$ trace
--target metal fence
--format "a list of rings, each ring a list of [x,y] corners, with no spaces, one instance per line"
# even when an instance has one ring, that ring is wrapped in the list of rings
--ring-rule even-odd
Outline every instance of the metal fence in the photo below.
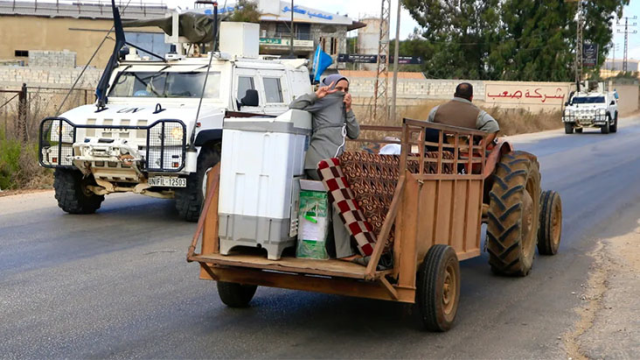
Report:
[[[30,143],[37,139],[38,126],[41,120],[46,117],[55,115],[76,107],[94,102],[93,89],[73,89],[63,109],[58,108],[65,96],[69,92],[69,88],[55,87],[31,87],[24,83],[21,88],[0,90],[0,129],[5,139],[17,139],[24,143]]]

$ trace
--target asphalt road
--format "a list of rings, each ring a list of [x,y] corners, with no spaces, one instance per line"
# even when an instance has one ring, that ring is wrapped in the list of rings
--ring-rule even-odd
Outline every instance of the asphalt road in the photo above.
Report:
[[[195,225],[178,220],[171,202],[129,195],[109,196],[97,215],[69,216],[57,208],[52,191],[0,198],[0,357],[9,358],[441,358],[567,358],[561,337],[579,320],[574,309],[581,303],[577,295],[585,282],[593,259],[586,255],[603,232],[640,199],[640,149],[640,118],[625,118],[617,134],[602,135],[595,131],[568,136],[558,131],[512,138],[517,148],[538,154],[545,188],[560,191],[564,208],[564,234],[560,252],[556,257],[537,257],[532,273],[527,278],[505,278],[492,275],[485,255],[462,263],[462,296],[456,325],[449,333],[439,334],[421,332],[409,306],[378,301],[260,287],[250,309],[238,310],[226,308],[219,300],[214,282],[198,281],[198,266],[184,261]],[[617,230],[621,235],[634,229],[623,224]]]

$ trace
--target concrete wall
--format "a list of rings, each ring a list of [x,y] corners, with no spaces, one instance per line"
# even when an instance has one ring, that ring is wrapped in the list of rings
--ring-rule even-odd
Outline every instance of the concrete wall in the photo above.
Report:
[[[516,82],[481,81],[418,79],[399,79],[397,91],[398,106],[403,107],[418,105],[426,101],[435,100],[447,100],[452,98],[457,85],[462,82],[470,82],[474,88],[474,102],[482,106],[507,108],[512,109],[523,109],[534,112],[545,111],[559,111],[569,93],[570,83]],[[372,103],[375,85],[375,78],[350,78],[350,90],[357,104],[364,106]]]
[[[60,51],[40,51],[30,50],[29,55],[28,65],[32,67],[75,68],[76,66],[76,53],[68,50]]]
[[[626,85],[614,84],[614,88],[615,88],[619,95],[618,107],[620,115],[626,115],[635,112],[640,109],[639,102],[640,93],[640,89],[638,85]]]

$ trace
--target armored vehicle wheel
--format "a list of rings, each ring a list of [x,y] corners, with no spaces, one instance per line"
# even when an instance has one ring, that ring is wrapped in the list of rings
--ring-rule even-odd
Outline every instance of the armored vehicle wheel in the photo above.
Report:
[[[573,124],[574,123],[566,123],[564,124],[565,128],[565,133],[568,134],[573,134],[574,129]]]
[[[607,120],[605,125],[601,127],[601,133],[604,134],[609,134],[610,132],[610,127],[611,119],[609,115],[608,114],[606,120]]]
[[[554,255],[557,253],[561,239],[562,229],[562,206],[561,199],[558,193],[554,191],[549,190],[543,192],[541,198],[540,225],[538,233],[538,250],[541,255]]]
[[[191,222],[197,222],[199,218],[205,197],[206,181],[206,175],[208,170],[216,165],[220,160],[220,147],[218,143],[216,146],[204,147],[203,146],[198,157],[197,172],[189,175],[187,178],[187,187],[176,190],[175,199],[176,197],[176,207],[181,218]]]
[[[616,114],[613,120],[613,124],[610,125],[610,131],[611,133],[615,133],[617,132],[618,120],[618,115]]]
[[[490,195],[490,201],[487,230],[487,246],[489,254],[489,262],[495,274],[526,276],[531,270],[534,257],[539,223],[540,181],[539,165],[535,156],[526,152],[516,151],[503,156],[494,173],[494,182]]]
[[[583,128],[575,128],[575,132],[579,134],[583,133]]]
[[[250,302],[255,294],[257,289],[257,285],[244,285],[236,283],[224,282],[217,281],[217,286],[220,298],[225,305],[234,308],[241,308],[248,307]]]
[[[78,170],[60,169],[56,169],[54,173],[54,181],[55,197],[58,202],[58,206],[64,211],[71,214],[88,214],[95,213],[100,207],[104,197],[95,194],[86,187],[89,185],[96,185],[92,177],[84,177],[82,173]]]
[[[452,247],[445,245],[434,245],[430,249],[419,269],[417,276],[416,302],[421,320],[426,330],[443,332],[449,330],[452,326],[458,310],[460,291],[460,270],[457,256]]]

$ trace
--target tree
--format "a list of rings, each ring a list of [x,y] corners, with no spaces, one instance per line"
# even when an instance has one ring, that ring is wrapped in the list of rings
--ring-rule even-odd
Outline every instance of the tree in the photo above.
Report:
[[[240,0],[231,16],[229,17],[228,21],[236,22],[240,22],[259,23],[260,21],[261,14],[256,3],[245,0]]]
[[[411,39],[403,42],[401,49],[404,55],[425,57],[424,73],[430,77],[499,80],[552,81],[570,81],[574,80],[575,64],[577,3],[555,0],[402,0],[405,6],[420,26]],[[624,6],[629,4],[629,0],[593,0],[584,2],[584,40],[598,45],[601,53],[607,53],[611,43],[614,14],[620,16]],[[604,63],[605,56],[601,56],[595,71]]]

